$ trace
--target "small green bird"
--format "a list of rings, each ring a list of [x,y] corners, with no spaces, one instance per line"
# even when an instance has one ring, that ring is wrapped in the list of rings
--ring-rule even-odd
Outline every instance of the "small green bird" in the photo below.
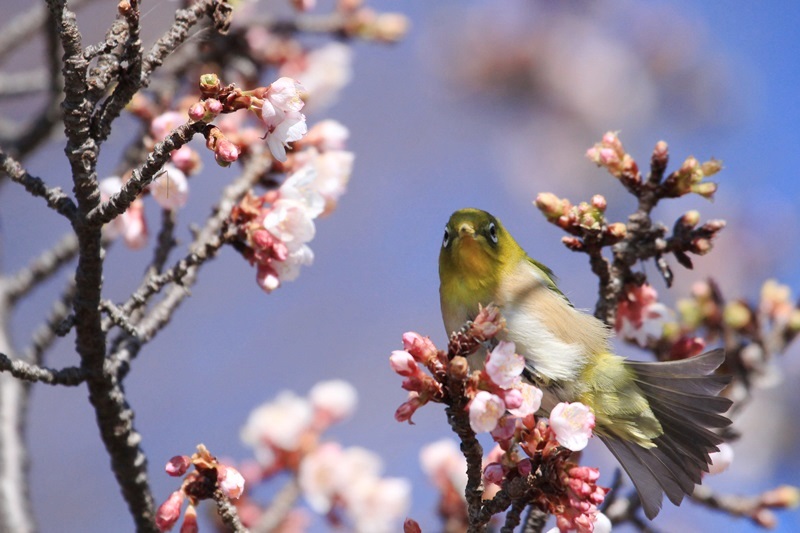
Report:
[[[647,517],[653,519],[661,509],[663,493],[676,505],[701,481],[702,471],[708,471],[709,456],[724,439],[707,428],[722,428],[731,423],[723,414],[731,406],[731,400],[717,396],[729,381],[729,377],[712,375],[725,358],[721,349],[695,357],[672,362],[633,362],[614,354],[610,345],[611,332],[598,318],[574,308],[557,286],[551,270],[528,256],[496,217],[477,209],[462,209],[453,214],[446,225],[439,260],[441,310],[448,335],[476,316],[480,305],[497,304],[506,322],[505,339],[516,343],[516,352],[526,358],[525,377],[544,391],[542,411],[546,416],[557,403],[578,401],[592,408],[596,421],[595,432],[619,461],[635,485]],[[486,354],[484,350],[470,357],[471,368],[481,368]]]

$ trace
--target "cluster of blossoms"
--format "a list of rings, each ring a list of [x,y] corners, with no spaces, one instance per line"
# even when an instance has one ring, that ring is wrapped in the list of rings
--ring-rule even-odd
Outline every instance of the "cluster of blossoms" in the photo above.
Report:
[[[230,500],[237,500],[244,492],[245,480],[236,468],[219,463],[210,453],[203,444],[197,446],[197,452],[191,456],[174,456],[165,466],[166,474],[175,477],[185,477],[180,488],[172,493],[159,507],[156,516],[156,523],[160,531],[170,531],[180,518],[184,501],[188,500],[189,504],[183,514],[184,518],[180,529],[180,533],[196,533],[198,529],[196,507],[201,500],[214,498],[217,491]],[[186,474],[192,465],[196,469]]]
[[[505,326],[497,308],[491,306],[480,310],[477,317],[452,338],[447,352],[437,349],[431,340],[411,331],[403,335],[404,350],[394,351],[389,358],[392,369],[404,378],[402,387],[409,391],[409,398],[396,410],[395,419],[411,422],[411,417],[418,408],[430,401],[454,405],[452,380],[459,380],[465,385],[460,391],[464,398],[469,426],[475,433],[488,432],[498,445],[485,461],[483,474],[487,487],[483,497],[490,497],[502,487],[518,478],[528,484],[535,501],[558,517],[559,530],[592,531],[598,515],[597,506],[608,491],[595,486],[597,470],[578,466],[566,460],[572,452],[581,450],[587,445],[595,424],[594,415],[588,407],[580,403],[558,403],[550,413],[548,422],[534,415],[540,409],[543,392],[521,378],[526,365],[525,359],[515,352],[514,343],[501,341],[487,355],[483,369],[470,371],[464,356],[493,341]],[[443,493],[443,502],[448,502],[447,493],[457,486],[446,466],[430,465],[426,467]],[[438,447],[434,459],[427,462],[447,464],[441,457],[447,458],[446,448]],[[458,508],[450,504],[450,514],[455,515]]]
[[[356,532],[393,532],[406,512],[410,502],[410,484],[406,479],[381,477],[382,465],[380,458],[374,453],[359,447],[344,448],[335,442],[321,442],[321,435],[333,424],[341,421],[352,415],[357,403],[356,389],[344,381],[335,380],[320,383],[314,386],[306,398],[287,391],[281,393],[272,401],[264,404],[252,411],[241,433],[242,442],[253,448],[255,460],[241,464],[241,470],[250,486],[257,486],[284,471],[295,477],[299,487],[310,508],[326,517],[333,524],[348,523]],[[246,526],[256,524],[266,510],[246,493],[237,503],[240,518]],[[298,523],[305,521],[299,509],[285,519]]]
[[[618,336],[625,340],[634,342],[641,347],[646,347],[652,342],[662,337],[665,324],[670,320],[672,313],[668,307],[658,301],[658,293],[649,283],[638,285],[633,284],[626,286],[618,304],[615,325],[615,329]]]

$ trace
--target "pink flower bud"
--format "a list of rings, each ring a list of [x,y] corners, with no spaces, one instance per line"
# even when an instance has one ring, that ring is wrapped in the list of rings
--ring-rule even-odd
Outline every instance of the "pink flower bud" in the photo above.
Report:
[[[541,193],[536,196],[535,204],[546,217],[550,220],[560,217],[563,213],[563,207],[562,200],[552,193]]]
[[[223,106],[221,102],[215,99],[211,98],[205,100],[205,107],[207,111],[211,114],[216,115],[220,114],[223,110]]]
[[[204,119],[206,114],[206,109],[202,102],[197,102],[190,107],[188,111],[188,115],[191,120],[196,121],[200,121]]]
[[[593,196],[591,200],[592,206],[601,211],[605,211],[607,207],[607,202],[604,196],[598,194]]]
[[[175,456],[170,459],[166,465],[165,468],[166,473],[171,476],[176,477],[182,476],[188,469],[191,465],[191,458],[184,455],[182,456]]]
[[[197,518],[196,508],[190,504],[184,514],[184,518],[183,522],[181,526],[180,533],[198,533],[199,529]]]
[[[518,471],[521,476],[526,477],[531,474],[532,470],[532,464],[531,460],[526,458],[518,462],[516,466]]]
[[[226,138],[221,138],[217,143],[215,151],[215,157],[218,163],[229,164],[237,160],[240,154],[240,150],[236,145]]]
[[[156,526],[162,531],[169,531],[175,524],[180,517],[182,504],[185,496],[182,491],[178,490],[173,492],[169,497],[158,509],[156,515]]]
[[[404,349],[413,356],[415,360],[421,363],[426,364],[437,356],[438,351],[436,347],[430,339],[415,332],[405,332],[402,337]]]
[[[500,463],[490,463],[485,467],[483,475],[485,480],[490,483],[501,485],[505,476],[505,473],[503,467]]]
[[[392,351],[390,358],[390,365],[393,370],[400,375],[405,377],[414,376],[420,372],[415,360],[409,352],[400,350]]]
[[[415,411],[425,403],[419,398],[419,393],[413,391],[409,393],[408,400],[402,404],[396,411],[395,418],[398,422],[403,422],[407,421],[411,424],[413,424],[412,417]]]

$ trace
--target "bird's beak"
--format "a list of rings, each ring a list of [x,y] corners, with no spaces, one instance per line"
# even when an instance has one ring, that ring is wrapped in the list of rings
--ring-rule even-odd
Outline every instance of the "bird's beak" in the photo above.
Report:
[[[458,231],[459,237],[463,237],[467,236],[473,238],[475,234],[474,228],[471,224],[464,222],[458,227]]]

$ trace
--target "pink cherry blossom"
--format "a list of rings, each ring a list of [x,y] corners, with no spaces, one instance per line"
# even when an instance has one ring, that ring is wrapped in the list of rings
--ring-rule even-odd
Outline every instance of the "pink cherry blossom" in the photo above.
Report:
[[[168,111],[154,118],[151,123],[150,132],[153,138],[157,141],[163,141],[171,131],[175,129],[179,126],[187,122],[187,117],[181,113],[173,111]]]
[[[265,403],[251,412],[244,427],[239,435],[245,444],[257,449],[267,446],[274,446],[280,449],[289,451],[297,449],[300,439],[310,426],[313,419],[313,410],[309,401],[296,395],[289,391],[283,391],[271,402]]]
[[[148,187],[155,201],[164,209],[173,210],[183,207],[186,203],[188,199],[189,185],[185,174],[180,170],[171,164],[167,164]]]
[[[261,118],[267,128],[266,140],[271,153],[278,160],[282,162],[286,161],[286,149],[288,143],[300,140],[307,132],[305,117],[300,111],[305,106],[300,94],[304,90],[302,85],[297,81],[287,77],[282,77],[269,86],[261,106]]]
[[[470,427],[477,433],[493,431],[506,410],[503,400],[499,397],[487,391],[479,391],[470,403],[468,407],[469,411]]]
[[[543,396],[543,392],[539,388],[527,383],[519,383],[516,388],[521,392],[522,402],[520,406],[516,408],[510,408],[509,411],[512,415],[521,418],[537,412],[541,406]]]
[[[658,295],[657,291],[647,283],[640,286],[629,286],[623,299],[619,302],[615,327],[616,331],[622,338],[635,341],[639,346],[646,347],[649,341],[661,338],[664,324],[671,318],[671,311],[663,304],[657,301]]]
[[[525,360],[522,356],[515,353],[515,346],[513,342],[504,341],[500,341],[496,347],[491,352],[486,360],[485,369],[493,382],[502,388],[510,388],[517,384],[520,380],[520,376],[525,367]]]
[[[467,482],[466,467],[466,460],[458,445],[454,440],[448,438],[436,441],[423,447],[419,453],[421,468],[434,482],[440,490],[445,490],[448,485],[454,487],[462,495]]]
[[[289,252],[285,260],[281,261],[275,261],[272,263],[281,281],[294,281],[299,275],[301,266],[310,266],[313,262],[314,258],[314,254],[310,247],[304,244],[298,248]]]
[[[278,190],[278,198],[296,201],[303,205],[307,211],[308,216],[313,220],[322,213],[325,207],[325,200],[319,190],[317,179],[318,170],[312,166],[304,165],[287,178]]]
[[[238,499],[244,491],[245,479],[238,470],[232,467],[223,465],[218,465],[218,485],[223,494],[230,499]]]
[[[319,151],[338,150],[343,150],[349,137],[349,130],[339,122],[331,119],[327,119],[317,123],[310,129],[302,142],[303,146],[310,145],[315,146]]]
[[[138,249],[146,245],[148,233],[144,214],[144,206],[141,200],[137,198],[123,214],[119,216],[105,227],[107,237],[114,238],[121,235],[126,246],[132,249]],[[102,200],[106,201],[122,189],[123,182],[118,176],[112,176],[101,181],[99,185]]]
[[[263,223],[264,228],[284,243],[290,251],[297,250],[304,244],[312,240],[315,234],[315,226],[313,218],[303,203],[295,200],[279,199],[265,217]]]
[[[352,77],[352,51],[350,47],[341,43],[333,42],[320,47],[300,57],[296,60],[287,62],[281,68],[278,74],[298,79],[301,83],[308,100],[308,109],[319,110],[332,104],[338,99],[340,91],[349,83]]]
[[[407,401],[399,406],[395,413],[395,420],[399,422],[409,422],[409,424],[413,424],[412,417],[418,408],[425,404],[425,402],[420,396],[419,392],[410,390]]]
[[[400,523],[406,515],[410,506],[411,486],[408,480],[400,478],[388,478],[368,477],[364,476],[354,481],[345,495],[347,506],[355,531],[361,533],[391,533],[397,531]]]
[[[343,380],[330,380],[321,382],[313,386],[309,393],[309,399],[317,411],[324,412],[331,421],[340,421],[350,417],[355,410],[358,400],[358,395],[355,388],[349,383]]]
[[[334,497],[339,489],[339,474],[340,466],[343,460],[343,450],[338,443],[330,442],[322,444],[304,457],[300,465],[298,475],[298,483],[308,504],[315,512],[323,514],[327,513],[332,509]]]
[[[579,402],[569,403],[563,402],[556,405],[550,413],[550,426],[555,433],[559,444],[573,451],[579,451],[586,447],[595,425],[595,418],[590,408]]]

